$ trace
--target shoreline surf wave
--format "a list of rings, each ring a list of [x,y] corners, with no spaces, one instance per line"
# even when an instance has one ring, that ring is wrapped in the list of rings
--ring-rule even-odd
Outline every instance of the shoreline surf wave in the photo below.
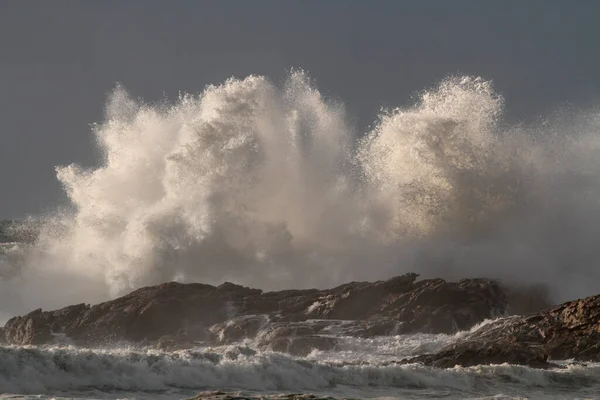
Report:
[[[387,362],[357,362],[335,361],[335,354],[313,353],[304,359],[277,353],[240,351],[238,346],[189,350],[166,353],[153,350],[119,348],[90,350],[66,346],[62,347],[0,347],[0,392],[36,395],[68,393],[109,393],[132,392],[160,394],[178,390],[192,393],[205,390],[252,391],[259,393],[295,392],[348,393],[363,394],[359,397],[401,396],[427,397],[427,393],[454,393],[463,396],[493,396],[499,393],[510,395],[534,394],[552,396],[569,394],[592,395],[600,388],[600,366],[595,364],[583,365],[569,365],[562,369],[542,370],[510,365],[496,365],[446,369],[434,369],[416,365],[397,365]],[[391,343],[399,356],[403,349]],[[428,338],[447,342],[448,338]],[[391,342],[404,339],[391,337]]]

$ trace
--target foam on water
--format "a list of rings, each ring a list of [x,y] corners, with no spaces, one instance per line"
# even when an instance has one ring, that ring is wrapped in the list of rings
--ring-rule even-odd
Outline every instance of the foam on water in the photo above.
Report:
[[[311,392],[342,396],[407,398],[427,398],[433,395],[457,398],[494,396],[500,393],[507,395],[526,395],[530,398],[542,398],[546,396],[574,395],[585,396],[600,392],[600,366],[593,364],[587,366],[571,365],[563,369],[545,371],[510,365],[484,366],[438,370],[415,365],[398,365],[390,362],[390,358],[380,351],[393,349],[398,358],[413,351],[410,340],[450,343],[453,338],[443,335],[438,338],[432,337],[377,339],[383,342],[376,346],[368,344],[361,349],[353,348],[354,361],[346,360],[342,350],[337,359],[335,352],[314,352],[306,358],[298,358],[276,353],[250,351],[245,345],[195,349],[168,353],[151,350],[121,348],[117,349],[93,350],[70,347],[54,347],[36,348],[6,347],[0,348],[0,392],[7,393],[54,395],[74,394],[78,397],[103,397],[109,393],[130,393],[164,395],[169,393],[190,394],[204,390],[224,390],[262,393]],[[361,354],[380,352],[382,358],[361,359]]]
[[[130,97],[122,87],[117,87],[107,103],[105,120],[93,126],[93,136],[104,156],[98,167],[86,168],[72,165],[56,168],[71,205],[46,217],[35,247],[17,261],[5,254],[1,259],[0,310],[9,315],[40,307],[50,308],[77,302],[98,302],[142,286],[173,280],[218,283],[228,280],[261,288],[331,286],[352,280],[373,280],[412,271],[428,276],[454,278],[478,276],[549,284],[558,301],[598,292],[600,254],[594,241],[600,234],[600,202],[599,112],[576,112],[529,126],[508,124],[503,118],[503,99],[488,81],[473,77],[452,77],[421,93],[413,105],[380,113],[372,130],[363,134],[352,127],[342,105],[323,96],[303,71],[293,71],[281,87],[260,76],[232,79],[194,95],[185,94],[172,104],[146,104]]]

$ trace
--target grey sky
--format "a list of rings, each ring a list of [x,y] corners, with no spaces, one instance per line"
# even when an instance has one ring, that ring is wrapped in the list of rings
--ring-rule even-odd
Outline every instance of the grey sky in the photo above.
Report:
[[[459,72],[493,79],[498,89],[507,97],[509,115],[513,118],[532,118],[569,102],[575,107],[595,105],[600,91],[600,2],[580,0],[440,1],[223,1],[47,1],[5,0],[0,5],[0,219],[16,217],[45,210],[62,201],[61,190],[55,179],[54,166],[76,162],[88,165],[96,160],[88,124],[101,120],[106,95],[119,81],[135,95],[150,101],[176,96],[179,91],[198,92],[208,83],[218,83],[233,75],[241,77],[254,73],[264,74],[278,81],[291,66],[307,69],[322,91],[345,102],[360,128],[372,122],[379,107],[406,104],[414,92],[435,83],[446,75]]]

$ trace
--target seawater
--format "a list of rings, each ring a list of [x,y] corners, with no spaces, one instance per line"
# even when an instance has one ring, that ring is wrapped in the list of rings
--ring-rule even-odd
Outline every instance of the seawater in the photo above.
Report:
[[[541,370],[505,364],[464,368],[434,369],[415,364],[399,365],[394,362],[408,356],[438,350],[456,340],[466,333],[454,335],[406,335],[368,339],[340,338],[340,346],[335,351],[321,352],[315,351],[305,357],[295,357],[285,354],[253,350],[254,342],[247,341],[228,346],[206,347],[170,352],[123,346],[103,349],[83,349],[67,345],[36,347],[0,347],[0,390],[5,398],[154,399],[180,399],[190,397],[203,391],[218,390],[257,396],[265,396],[284,393],[310,393],[341,398],[446,399],[520,398],[535,399],[600,399],[600,364],[572,364],[559,369]]]

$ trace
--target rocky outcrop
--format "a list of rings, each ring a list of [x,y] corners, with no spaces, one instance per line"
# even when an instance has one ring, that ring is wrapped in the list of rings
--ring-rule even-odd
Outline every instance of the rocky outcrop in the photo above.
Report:
[[[421,355],[404,362],[418,362],[437,367],[452,367],[456,365],[466,366],[484,364],[510,363],[535,367],[546,367],[550,365],[548,360],[562,360],[573,359],[581,361],[600,361],[600,295],[565,303],[555,308],[532,315],[506,318],[485,325],[467,337],[435,354]]]
[[[514,343],[509,346],[501,342],[469,341],[443,350],[435,354],[429,354],[417,356],[409,360],[403,360],[403,363],[411,363],[418,362],[428,366],[439,368],[452,368],[456,366],[469,367],[478,365],[499,364],[508,363],[518,365],[525,365],[536,368],[546,368],[551,365],[548,360],[548,356],[543,348],[520,343]]]
[[[484,279],[467,279],[456,282],[447,282],[441,279],[417,280],[418,274],[408,274],[385,281],[373,282],[352,282],[332,289],[287,290],[275,292],[266,292],[229,283],[217,287],[198,283],[191,284],[167,283],[137,290],[121,298],[93,306],[80,304],[53,311],[36,310],[27,315],[10,319],[3,330],[7,343],[20,345],[52,343],[59,336],[67,336],[73,343],[85,346],[98,346],[123,341],[145,345],[156,345],[165,349],[189,347],[202,343],[221,344],[237,342],[247,338],[256,339],[260,347],[297,354],[305,354],[313,349],[327,350],[336,346],[335,335],[369,336],[416,332],[447,333],[468,329],[485,319],[503,315],[507,306],[506,295],[496,282]]]

